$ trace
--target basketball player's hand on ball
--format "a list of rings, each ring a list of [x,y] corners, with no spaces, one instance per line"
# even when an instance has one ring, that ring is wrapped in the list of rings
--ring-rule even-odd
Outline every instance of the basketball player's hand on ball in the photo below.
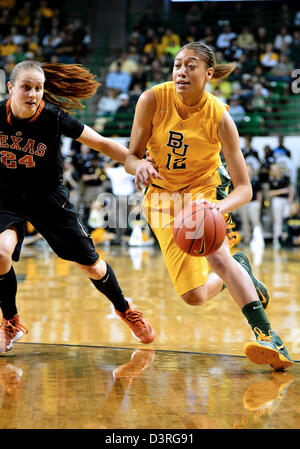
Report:
[[[215,209],[222,214],[224,213],[223,210],[222,206],[222,202],[221,201],[217,203],[209,201],[203,198],[203,199],[198,200],[194,201],[199,204],[203,204],[203,205],[212,209]]]
[[[136,168],[135,183],[136,186],[138,190],[142,190],[144,185],[144,187],[145,187],[151,184],[153,179],[159,179],[163,180],[163,177],[159,174],[155,164],[154,163],[154,162],[147,159],[140,160]]]

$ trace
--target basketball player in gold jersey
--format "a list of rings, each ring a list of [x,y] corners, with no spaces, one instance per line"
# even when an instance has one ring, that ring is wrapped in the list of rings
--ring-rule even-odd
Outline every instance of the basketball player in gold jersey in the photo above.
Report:
[[[137,104],[130,142],[130,150],[125,162],[125,169],[134,176],[137,187],[148,186],[143,202],[143,209],[146,217],[159,242],[166,265],[177,293],[190,305],[200,305],[221,292],[225,285],[248,321],[256,337],[256,342],[247,342],[244,349],[248,358],[256,364],[270,364],[274,370],[282,370],[293,364],[279,336],[272,330],[264,309],[268,305],[269,297],[267,288],[254,277],[247,256],[240,251],[232,257],[230,252],[228,238],[214,254],[206,257],[195,257],[182,252],[174,240],[172,230],[173,222],[179,206],[193,200],[203,201],[211,207],[216,207],[223,215],[227,223],[230,219],[229,213],[250,201],[252,193],[245,162],[240,149],[239,136],[235,125],[229,114],[227,106],[205,90],[206,84],[209,80],[228,76],[234,70],[235,64],[225,64],[217,65],[213,51],[203,43],[193,42],[182,47],[175,58],[173,70],[173,81],[160,84],[144,92],[140,97]],[[143,158],[146,147],[156,166]],[[221,162],[220,151],[223,153],[230,176]],[[229,194],[229,186],[232,179],[233,189]]]

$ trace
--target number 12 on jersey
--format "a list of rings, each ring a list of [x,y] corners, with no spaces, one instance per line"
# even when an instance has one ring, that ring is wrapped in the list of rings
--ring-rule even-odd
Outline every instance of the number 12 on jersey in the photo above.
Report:
[[[167,146],[172,148],[172,153],[167,153],[167,159],[166,168],[169,170],[178,170],[187,168],[185,162],[187,158],[185,157],[188,149],[189,145],[183,143],[184,138],[183,134],[179,132],[169,131],[169,138]]]
[[[178,158],[176,157],[172,159],[172,154],[168,153],[167,156],[167,160],[166,167],[168,170],[172,170],[185,169],[186,167],[186,165],[185,160],[188,158],[184,157]]]

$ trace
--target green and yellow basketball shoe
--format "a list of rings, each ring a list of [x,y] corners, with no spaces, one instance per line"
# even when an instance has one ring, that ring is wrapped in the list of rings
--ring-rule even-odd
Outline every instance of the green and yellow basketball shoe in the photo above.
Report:
[[[250,276],[252,280],[258,295],[259,299],[261,302],[264,309],[267,309],[268,306],[270,301],[270,296],[267,288],[263,283],[256,279],[254,275],[253,274],[250,262],[247,256],[242,252],[238,252],[233,255],[234,259],[247,271]]]
[[[244,347],[244,351],[248,359],[254,363],[262,365],[267,364],[271,365],[274,371],[282,371],[294,364],[293,360],[290,357],[281,339],[274,331],[270,330],[268,332],[269,335],[264,334],[257,326],[252,330],[255,332],[257,341],[251,342],[246,343]]]

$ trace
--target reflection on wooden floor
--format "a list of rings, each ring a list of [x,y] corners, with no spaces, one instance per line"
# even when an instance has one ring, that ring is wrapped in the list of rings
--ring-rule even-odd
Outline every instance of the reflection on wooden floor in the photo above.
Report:
[[[2,391],[0,422],[1,428],[38,429],[241,429],[282,428],[291,429],[299,427],[299,404],[296,399],[299,392],[300,370],[298,364],[291,372],[273,373],[269,370],[250,367],[244,357],[224,356],[154,350],[138,350],[56,345],[23,344],[19,343],[14,351],[16,356],[0,357],[0,384]]]
[[[299,406],[296,399],[299,395],[300,367],[298,362],[285,373],[272,373],[271,368],[252,365],[243,355],[243,344],[253,337],[245,318],[226,291],[200,307],[187,306],[174,291],[159,251],[153,248],[100,248],[101,254],[114,268],[124,292],[152,324],[156,332],[156,340],[150,345],[144,346],[134,339],[128,327],[113,315],[109,302],[97,292],[87,278],[71,263],[58,259],[46,246],[41,248],[24,248],[21,261],[15,267],[19,281],[18,303],[21,320],[30,331],[20,342],[15,344],[12,352],[0,357],[0,387],[2,391],[2,403],[0,395],[0,428],[41,429],[65,428],[92,429],[139,429],[270,428],[300,428]],[[253,271],[269,287],[272,299],[267,313],[273,328],[280,334],[294,360],[300,360],[300,282],[299,273],[300,251],[286,251],[267,248],[260,259],[245,250],[254,264]]]

